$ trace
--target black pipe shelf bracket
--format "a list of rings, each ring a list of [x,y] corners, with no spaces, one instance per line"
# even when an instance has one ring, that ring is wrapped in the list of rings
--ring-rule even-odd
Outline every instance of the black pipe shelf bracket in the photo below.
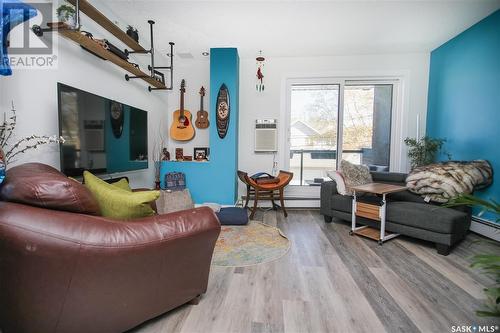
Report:
[[[170,66],[155,66],[155,62],[154,37],[153,25],[156,23],[152,20],[148,20],[150,27],[150,36],[151,46],[150,50],[130,51],[126,49],[125,52],[127,55],[132,54],[150,54],[150,65],[148,65],[148,70],[150,71],[150,75],[131,76],[127,74],[125,76],[125,80],[128,81],[131,79],[136,79],[138,78],[143,79],[149,77],[154,79],[162,83],[165,87],[160,88],[149,86],[147,87],[150,92],[154,90],[173,90],[173,48],[175,44],[174,42],[169,42],[170,48],[170,53],[167,55],[170,59]],[[165,75],[162,71],[170,71],[170,84],[168,87],[165,83]]]
[[[125,75],[125,80],[128,81],[131,79],[144,79],[151,84],[151,80],[159,81],[158,87],[147,86],[149,91],[158,90],[173,90],[173,52],[174,42],[169,42],[170,48],[170,53],[166,55],[170,58],[170,66],[155,66],[155,61],[154,57],[155,53],[154,47],[153,26],[156,23],[152,20],[148,20],[150,27],[150,35],[151,47],[149,50],[145,50],[138,44],[131,40],[130,42],[137,44],[137,49],[130,51],[125,48],[125,54],[150,54],[151,58],[148,68],[150,74],[138,75]],[[59,30],[66,32],[76,32],[80,33],[81,26],[80,19],[80,10],[89,15],[93,15],[95,21],[116,36],[123,41],[119,36],[122,32],[107,18],[85,0],[68,0],[75,5],[75,25],[72,27],[61,22],[55,23],[48,23],[48,28],[43,28],[38,25],[33,25],[32,30],[37,36],[41,37],[46,32],[56,32]],[[166,87],[165,80],[165,75],[162,71],[170,71],[170,85]],[[114,29],[108,30],[109,24]],[[105,21],[106,25],[98,21]],[[96,20],[96,15],[100,20]],[[123,68],[123,63],[119,65]],[[117,36],[117,30],[119,33]]]

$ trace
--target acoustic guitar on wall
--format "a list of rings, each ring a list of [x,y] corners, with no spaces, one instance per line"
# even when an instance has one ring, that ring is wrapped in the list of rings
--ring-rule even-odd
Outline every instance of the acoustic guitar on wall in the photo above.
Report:
[[[195,132],[192,122],[192,115],[190,111],[184,109],[185,82],[184,78],[181,82],[180,95],[180,109],[175,111],[173,114],[172,124],[170,128],[170,135],[172,139],[179,141],[188,141],[194,138]]]
[[[197,118],[195,122],[196,127],[200,129],[205,129],[209,127],[208,112],[204,110],[204,104],[205,88],[202,86],[199,92],[200,96],[200,109],[197,113]]]

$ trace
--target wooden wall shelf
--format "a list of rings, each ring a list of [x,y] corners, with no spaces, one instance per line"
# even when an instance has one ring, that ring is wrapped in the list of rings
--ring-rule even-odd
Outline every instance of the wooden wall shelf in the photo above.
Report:
[[[87,15],[90,18],[112,34],[124,43],[134,51],[146,51],[143,47],[134,40],[110,20],[86,0],[80,0],[79,5],[80,11]],[[66,0],[71,4],[76,6],[76,0]]]
[[[147,82],[152,86],[162,89],[166,88],[164,84],[158,81],[126,61],[106,49],[97,42],[78,31],[66,29],[59,23],[48,23],[50,27],[56,28],[59,33],[63,36],[79,44],[90,51],[122,68],[135,76],[145,76],[143,80]]]

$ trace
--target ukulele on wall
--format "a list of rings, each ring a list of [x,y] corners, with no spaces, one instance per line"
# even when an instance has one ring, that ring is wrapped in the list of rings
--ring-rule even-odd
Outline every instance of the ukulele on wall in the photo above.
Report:
[[[188,141],[194,138],[195,132],[192,122],[192,115],[190,111],[184,109],[185,82],[184,78],[181,83],[180,94],[180,109],[175,111],[173,114],[172,124],[170,128],[170,135],[172,139],[179,141]]]
[[[205,88],[202,86],[199,93],[200,95],[200,109],[197,113],[197,118],[195,122],[196,127],[200,129],[205,129],[209,127],[208,112],[204,110],[204,104],[203,104],[205,93]]]

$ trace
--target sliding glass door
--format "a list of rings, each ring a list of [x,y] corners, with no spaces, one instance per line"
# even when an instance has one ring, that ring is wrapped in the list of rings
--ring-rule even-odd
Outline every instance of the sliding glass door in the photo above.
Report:
[[[394,104],[393,99],[396,82],[331,80],[331,83],[323,81],[319,83],[299,82],[289,85],[289,168],[294,174],[292,185],[307,186],[319,186],[327,177],[327,171],[337,169],[340,165],[340,161],[344,159],[356,164],[363,164],[368,166],[373,170],[388,171],[390,166],[391,148],[391,122]]]
[[[332,169],[332,165],[336,165],[339,101],[340,84],[305,84],[303,85],[293,85],[290,92],[291,106],[289,137],[290,151],[290,170],[295,174],[292,185],[313,185],[326,177],[326,171]]]
[[[344,95],[342,133],[342,158],[352,163],[359,164],[368,165],[371,169],[379,171],[389,171],[390,157],[392,97],[393,84],[370,84],[372,85],[350,84],[346,83],[344,87]]]

